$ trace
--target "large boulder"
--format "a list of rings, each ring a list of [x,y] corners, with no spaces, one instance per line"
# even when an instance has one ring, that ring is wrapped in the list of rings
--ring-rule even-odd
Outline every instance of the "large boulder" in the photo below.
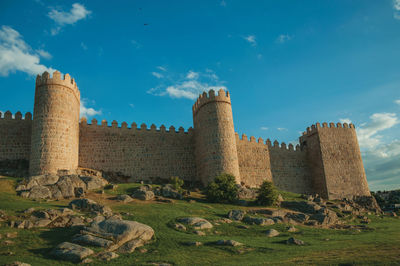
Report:
[[[229,211],[227,216],[229,217],[227,218],[238,221],[244,220],[243,219],[245,216],[246,212],[241,210],[233,210]]]
[[[282,201],[281,203],[281,207],[304,213],[311,214],[317,213],[317,211],[321,209],[321,205],[320,207],[317,203],[306,201]]]
[[[329,208],[322,208],[322,209],[317,212],[319,213],[313,214],[310,218],[310,219],[315,220],[321,225],[331,225],[336,224],[339,220],[338,216],[337,216],[336,212],[333,211],[328,209]]]
[[[113,245],[113,241],[98,237],[91,235],[77,235],[73,238],[72,242],[85,245],[97,246],[100,247],[107,248]]]
[[[67,242],[64,242],[60,244],[50,253],[57,259],[65,260],[73,262],[79,262],[83,260],[85,258],[93,254],[95,252],[94,251],[88,248],[75,244]]]
[[[45,186],[37,185],[32,187],[28,195],[28,198],[33,199],[47,199],[51,197],[51,193],[47,186]]]
[[[86,189],[88,190],[92,190],[99,189],[107,185],[109,183],[104,178],[97,176],[80,176],[81,180],[86,184]]]
[[[177,221],[194,227],[194,229],[199,230],[205,229],[209,229],[213,228],[213,226],[210,222],[203,218],[197,217],[187,217],[183,218],[177,219],[179,220]]]
[[[164,197],[178,199],[183,199],[183,196],[178,190],[174,189],[172,185],[170,184],[166,184],[168,185],[165,185],[160,189],[158,193],[162,196]]]
[[[152,200],[155,196],[153,191],[147,190],[136,190],[134,194],[133,193],[133,197],[141,200]]]
[[[151,239],[154,234],[154,230],[150,226],[134,221],[119,220],[113,218],[109,218],[97,223],[98,222],[93,222],[90,227],[85,227],[85,230],[81,231],[82,234],[86,234],[113,241],[112,245],[108,247],[107,251],[113,251],[117,249],[122,252],[131,252],[137,247],[141,246]]]
[[[246,216],[243,220],[245,222],[249,224],[254,224],[264,226],[272,225],[276,223],[275,222],[274,220],[269,218],[255,217]]]
[[[95,213],[99,213],[103,215],[108,216],[112,215],[112,210],[108,207],[100,204],[90,199],[83,198],[85,199],[76,199],[71,201],[68,205],[70,209],[75,210],[75,209],[85,211],[89,211]]]

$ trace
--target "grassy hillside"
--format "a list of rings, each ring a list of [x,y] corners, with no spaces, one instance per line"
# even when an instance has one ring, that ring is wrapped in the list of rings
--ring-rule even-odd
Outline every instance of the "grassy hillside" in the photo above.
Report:
[[[293,233],[286,232],[287,224],[277,224],[270,226],[251,225],[246,230],[238,227],[239,223],[223,224],[217,225],[204,236],[197,235],[190,231],[184,232],[173,229],[170,225],[179,217],[192,216],[197,216],[205,218],[212,222],[222,218],[232,209],[246,209],[252,207],[242,207],[224,204],[214,204],[208,203],[201,199],[201,195],[194,195],[197,201],[176,200],[172,203],[134,201],[130,203],[122,203],[111,199],[117,194],[129,193],[140,184],[120,184],[115,191],[106,190],[106,194],[102,195],[92,192],[88,197],[111,207],[114,212],[120,212],[125,220],[133,220],[147,224],[155,230],[155,239],[149,244],[143,247],[147,252],[142,253],[138,250],[131,254],[123,254],[118,258],[108,262],[94,260],[95,265],[141,265],[154,262],[164,262],[176,265],[231,265],[302,264],[344,264],[351,265],[400,264],[400,219],[393,217],[381,218],[373,215],[369,216],[372,222],[369,226],[372,230],[368,231],[322,229],[305,226],[296,226],[300,231]],[[0,242],[0,265],[18,260],[35,265],[74,265],[67,262],[54,260],[48,255],[50,250],[59,243],[69,240],[79,230],[68,228],[46,229],[14,229],[2,224],[0,231],[2,238]],[[65,207],[69,201],[62,201],[40,202],[21,198],[16,195],[14,188],[16,182],[16,178],[0,178],[0,209],[6,211],[8,215],[15,215],[30,207],[39,208],[54,208]],[[221,247],[211,243],[220,239],[230,239],[238,241],[245,245],[240,247]],[[291,235],[306,242],[306,246],[289,246],[284,243]],[[14,244],[6,245],[4,235],[8,232],[18,232],[18,237],[12,240]],[[265,231],[270,228],[274,228],[282,233],[278,237],[266,238]],[[199,241],[205,244],[201,246],[184,246],[184,241]],[[283,197],[300,200],[297,194],[285,193]]]

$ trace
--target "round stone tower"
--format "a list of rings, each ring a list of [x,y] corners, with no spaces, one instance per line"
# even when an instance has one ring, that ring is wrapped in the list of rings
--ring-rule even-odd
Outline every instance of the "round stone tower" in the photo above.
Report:
[[[205,186],[218,175],[222,173],[226,173],[234,175],[237,183],[240,183],[240,177],[236,141],[233,120],[231,104],[229,93],[221,89],[216,96],[214,90],[210,90],[208,94],[205,92],[199,97],[193,107],[194,134],[195,140],[195,150],[197,173],[199,179]]]
[[[51,79],[48,72],[44,72],[42,76],[38,75],[36,79],[36,83],[34,107],[34,114],[32,128],[32,133],[30,163],[30,175],[51,174],[55,174],[60,170],[65,170],[74,171],[78,168],[79,130],[80,93],[74,80],[67,73],[62,80],[60,72],[55,71]]]

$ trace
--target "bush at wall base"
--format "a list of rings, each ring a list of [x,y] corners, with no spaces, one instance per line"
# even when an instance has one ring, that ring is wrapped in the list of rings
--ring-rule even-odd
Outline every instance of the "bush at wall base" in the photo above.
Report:
[[[205,191],[206,196],[208,201],[212,202],[225,203],[235,203],[238,199],[238,188],[235,181],[235,177],[230,174],[223,173],[215,178],[213,182],[209,183]]]

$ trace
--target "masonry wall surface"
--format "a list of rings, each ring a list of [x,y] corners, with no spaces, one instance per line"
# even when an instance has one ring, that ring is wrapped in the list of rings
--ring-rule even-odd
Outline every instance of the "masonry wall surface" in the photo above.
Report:
[[[128,128],[126,122],[119,128],[115,121],[110,128],[104,121],[102,125],[97,125],[97,121],[93,121],[92,124],[88,124],[84,121],[81,121],[80,126],[79,157],[79,166],[89,168],[111,172],[119,173],[125,176],[130,177],[132,181],[163,179],[168,179],[173,176],[177,176],[187,181],[196,181],[196,168],[194,155],[193,136],[192,131],[185,133],[182,127],[177,133],[173,127],[167,132],[163,126],[158,130],[153,126],[149,129],[142,125],[140,129],[136,129],[136,124],[133,124],[132,128]]]
[[[35,175],[51,173],[56,173],[60,170],[76,170],[78,166],[79,130],[80,94],[75,82],[68,74],[62,79],[60,72],[56,71],[51,79],[49,73],[45,72],[42,76],[37,76],[36,83],[34,111],[32,130],[30,165],[30,174]]]
[[[239,166],[241,181],[244,185],[252,187],[258,187],[265,180],[272,181],[272,177],[270,161],[270,156],[268,146],[260,139],[256,142],[255,138],[251,137],[250,142],[244,134],[240,140],[238,136],[236,136],[236,141],[237,151],[239,162]]]
[[[274,145],[269,147],[269,152],[272,176],[275,186],[282,190],[298,193],[312,193],[312,183],[311,174],[307,162],[306,152],[299,149],[298,145],[295,150],[292,145],[286,146],[283,142],[280,147],[277,141]]]
[[[0,160],[16,160],[20,159],[29,160],[31,147],[32,118],[31,113],[24,114],[26,118],[22,119],[22,115],[19,111],[14,115],[15,117],[13,119],[11,112],[7,112],[2,116],[0,112]]]
[[[234,175],[238,183],[240,183],[240,178],[239,165],[231,104],[229,93],[221,89],[216,96],[215,91],[211,90],[207,93],[203,93],[192,107],[195,136],[195,154],[198,179],[202,181],[205,186],[221,173],[226,173]]]
[[[325,176],[328,195],[330,199],[342,198],[346,197],[370,195],[364,168],[362,161],[360,150],[354,126],[350,127],[346,124],[336,127],[328,127],[325,123],[324,127],[317,126],[317,130],[319,137],[322,159],[324,166]]]

